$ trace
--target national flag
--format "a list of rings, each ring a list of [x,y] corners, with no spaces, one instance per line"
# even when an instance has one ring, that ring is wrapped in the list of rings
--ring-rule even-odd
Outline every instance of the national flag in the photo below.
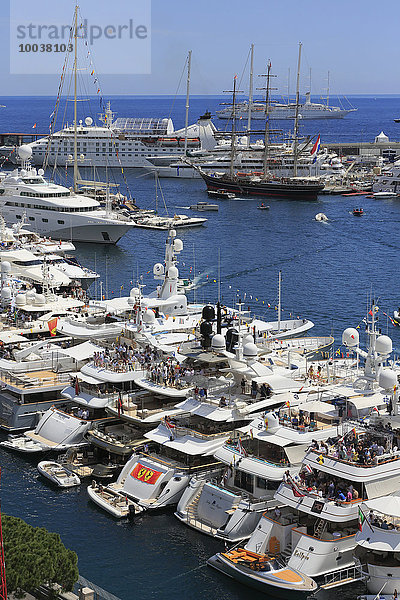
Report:
[[[34,126],[33,124],[32,129],[35,129],[37,125],[37,123],[34,123]]]
[[[359,506],[358,509],[358,527],[361,532],[362,530],[363,524],[365,520],[365,516],[363,512]]]
[[[79,396],[80,391],[79,388],[79,381],[77,375],[75,378],[75,396]]]
[[[122,412],[123,414],[123,404],[122,399],[121,392],[119,391],[117,403],[118,415],[119,418]]]
[[[253,429],[250,429],[250,434],[252,441],[254,438],[253,433]]]
[[[298,487],[291,478],[290,481],[290,483],[294,497],[303,497],[306,495],[302,493]]]
[[[169,420],[167,416],[164,420],[164,424],[172,436],[175,437],[174,432],[174,427]]]
[[[288,399],[285,403],[285,406],[288,408],[290,408],[290,402]]]
[[[314,159],[313,163],[314,162],[315,162],[317,154],[318,154],[320,147],[320,135],[318,135],[318,137],[311,151],[311,155]]]
[[[353,432],[354,437],[357,438],[357,434],[355,426],[351,431],[352,434]]]
[[[313,473],[313,470],[310,465],[306,464],[308,465],[305,465],[305,471],[309,473],[309,474]]]
[[[47,322],[50,334],[51,338],[52,337],[56,336],[57,324],[58,320],[57,317],[54,318]]]
[[[322,454],[320,454],[317,459],[317,461],[320,465],[324,464],[324,458]]]
[[[241,438],[239,438],[237,443],[237,447],[240,454],[245,457],[246,455],[247,457],[247,453],[242,443]]]
[[[92,70],[91,73],[91,75],[94,75],[94,70]]]

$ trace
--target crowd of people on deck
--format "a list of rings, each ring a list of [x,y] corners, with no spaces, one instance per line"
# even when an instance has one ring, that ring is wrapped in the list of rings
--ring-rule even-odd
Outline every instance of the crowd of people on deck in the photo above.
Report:
[[[122,344],[113,344],[111,348],[106,348],[100,352],[95,352],[93,356],[93,363],[96,368],[102,368],[116,372],[123,372],[136,370],[137,368],[144,369],[149,369],[154,362],[159,358],[157,349],[153,349],[148,345],[142,350],[137,349],[124,343]]]
[[[312,446],[316,450],[324,454],[328,454],[333,457],[342,460],[362,465],[375,465],[379,464],[380,458],[390,452],[392,448],[391,437],[387,436],[386,438],[374,439],[370,434],[358,435],[352,432],[350,435],[340,440],[335,444],[329,446],[323,442],[319,443],[314,440]]]
[[[309,493],[313,493],[322,498],[336,500],[342,502],[350,502],[360,499],[361,495],[360,491],[350,482],[345,480],[320,471],[317,474],[313,469],[306,467],[301,470],[298,476],[293,478],[288,471],[285,472],[283,480],[288,483],[292,483],[294,478],[294,483],[301,489]]]
[[[155,364],[149,369],[150,379],[155,383],[166,386],[180,388],[187,386],[190,379],[195,373],[194,369],[184,367],[171,357],[169,357],[156,364]]]

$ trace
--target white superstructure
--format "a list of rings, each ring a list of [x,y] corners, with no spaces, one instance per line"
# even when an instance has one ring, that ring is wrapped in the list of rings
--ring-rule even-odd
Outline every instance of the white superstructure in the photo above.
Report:
[[[73,192],[69,188],[46,181],[43,177],[43,171],[32,168],[29,162],[31,155],[31,148],[23,145],[19,150],[19,154],[22,160],[22,168],[3,175],[0,184],[0,208],[5,221],[13,223],[20,221],[25,217],[37,233],[59,239],[110,244],[114,244],[134,225],[133,221],[111,210],[102,209],[98,201]]]

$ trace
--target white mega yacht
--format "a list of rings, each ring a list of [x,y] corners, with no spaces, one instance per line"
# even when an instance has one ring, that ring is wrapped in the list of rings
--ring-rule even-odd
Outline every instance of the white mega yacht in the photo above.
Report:
[[[0,185],[0,208],[5,221],[16,223],[26,217],[37,233],[59,239],[87,242],[94,242],[108,244],[115,244],[135,224],[132,220],[109,209],[103,209],[97,200],[80,195],[63,186],[44,180],[44,170],[32,168],[29,162],[33,152],[29,146],[21,146],[18,151],[22,162],[21,169],[15,169],[11,173],[3,174]]]

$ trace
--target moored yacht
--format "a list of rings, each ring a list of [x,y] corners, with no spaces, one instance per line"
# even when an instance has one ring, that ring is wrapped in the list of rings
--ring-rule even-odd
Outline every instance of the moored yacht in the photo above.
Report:
[[[19,152],[22,162],[21,168],[4,175],[0,184],[0,207],[4,218],[9,222],[14,223],[22,220],[24,213],[39,234],[53,237],[64,240],[110,244],[115,244],[134,224],[132,220],[110,209],[102,209],[98,201],[73,192],[69,188],[46,181],[43,176],[43,170],[36,171],[29,163],[32,152],[30,146],[21,146]]]

